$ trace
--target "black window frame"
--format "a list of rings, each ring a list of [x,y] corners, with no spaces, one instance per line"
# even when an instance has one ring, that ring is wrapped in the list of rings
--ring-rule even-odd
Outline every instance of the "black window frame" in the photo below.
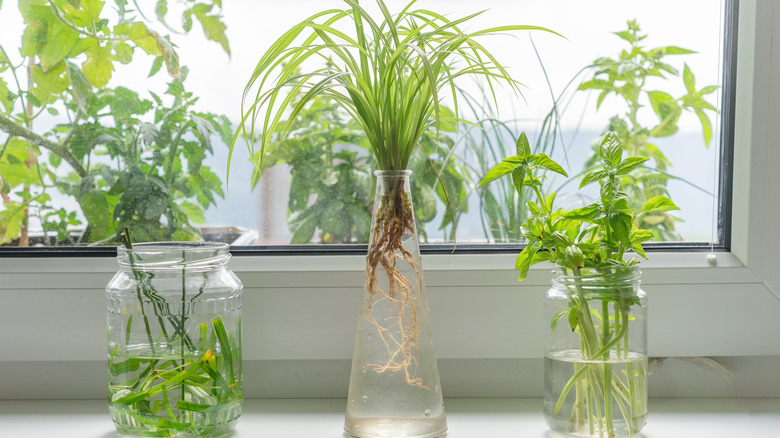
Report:
[[[646,252],[730,252],[731,242],[735,113],[737,66],[738,25],[740,0],[725,0],[723,18],[722,83],[720,99],[721,105],[719,147],[719,180],[717,190],[717,234],[718,242],[648,242],[644,244]],[[330,245],[324,244],[307,244],[305,245],[278,245],[230,246],[231,255],[238,256],[364,255],[367,249],[367,244]],[[0,246],[0,258],[53,257],[116,257],[117,251],[115,246],[90,247],[86,246],[42,247],[8,247]],[[517,253],[524,248],[524,244],[492,244],[488,243],[472,244],[423,244],[419,246],[422,254],[452,254],[456,255]]]

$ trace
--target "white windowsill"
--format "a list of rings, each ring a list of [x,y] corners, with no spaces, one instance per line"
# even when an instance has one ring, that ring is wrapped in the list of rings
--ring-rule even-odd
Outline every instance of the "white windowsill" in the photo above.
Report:
[[[651,399],[648,423],[639,438],[721,438],[774,436],[780,428],[780,398],[755,399]],[[105,401],[0,401],[0,429],[6,437],[49,438],[120,438],[109,419]],[[345,401],[340,399],[287,399],[283,400],[247,400],[235,432],[230,438],[245,438],[262,436],[296,438],[344,438],[342,430]],[[537,399],[447,399],[446,403],[449,429],[446,438],[463,438],[513,436],[527,438],[552,438],[541,414],[541,401]]]

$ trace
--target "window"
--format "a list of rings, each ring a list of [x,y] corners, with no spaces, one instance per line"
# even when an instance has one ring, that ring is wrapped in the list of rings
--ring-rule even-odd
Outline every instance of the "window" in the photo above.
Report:
[[[364,243],[367,227],[334,230],[335,224],[365,221],[371,192],[370,158],[357,132],[331,102],[308,110],[292,140],[314,143],[300,152],[270,157],[279,164],[268,169],[253,190],[253,169],[243,143],[237,143],[228,185],[226,143],[232,134],[243,86],[262,50],[288,27],[313,12],[342,2],[301,1],[291,13],[286,4],[234,0],[219,8],[207,2],[167,11],[167,24],[179,30],[194,28],[185,35],[177,35],[152,18],[154,11],[99,11],[82,7],[37,8],[21,1],[27,22],[44,23],[26,32],[40,37],[35,43],[20,39],[25,25],[14,5],[6,4],[0,12],[5,53],[0,86],[7,88],[3,104],[3,209],[0,213],[0,238],[6,246],[60,242],[68,244],[111,244],[120,225],[132,224],[136,240],[232,238],[236,244],[285,245],[289,243]],[[721,80],[721,65],[728,66],[729,32],[733,26],[730,1],[719,9],[704,1],[648,5],[607,2],[599,9],[575,0],[546,3],[490,1],[479,24],[485,26],[516,21],[548,27],[564,34],[568,40],[538,32],[485,40],[525,86],[522,98],[499,90],[498,126],[489,123],[494,115],[484,103],[486,88],[464,82],[461,116],[485,127],[483,132],[465,124],[438,143],[425,144],[442,174],[458,227],[453,227],[438,181],[421,152],[413,162],[421,189],[416,191],[420,238],[431,243],[451,243],[456,235],[461,249],[484,243],[521,243],[517,228],[504,225],[523,216],[522,208],[511,214],[505,205],[522,203],[497,186],[477,191],[476,185],[488,168],[513,149],[514,138],[523,130],[537,147],[565,164],[571,177],[582,173],[592,144],[610,125],[613,130],[624,126],[634,134],[651,131],[655,137],[641,142],[637,152],[654,157],[643,178],[659,192],[667,190],[683,210],[679,215],[659,217],[643,225],[656,231],[660,241],[686,240],[687,245],[727,245],[728,211],[721,187],[728,187],[729,174],[721,147],[728,147],[731,82]],[[630,68],[639,56],[620,61],[616,74],[639,73],[644,84],[637,101],[610,94],[596,110],[600,92],[625,84],[620,77],[611,81],[605,72],[632,43],[658,56],[654,71]],[[424,7],[459,17],[472,11],[474,2],[430,1]],[[357,188],[347,196],[357,209],[312,209],[313,204],[337,205],[338,180]],[[70,147],[78,168],[48,147],[29,145],[40,137]],[[164,35],[170,34],[182,68],[177,80],[164,75],[167,67],[175,68]],[[570,206],[582,201],[563,179],[550,179],[550,186],[561,189]],[[7,122],[32,129],[33,139],[8,134]],[[29,72],[35,84],[28,92],[17,92],[29,89],[27,64],[19,54],[20,40],[24,55],[38,54]],[[80,14],[109,19],[106,29],[91,29]],[[358,177],[348,182],[335,177],[335,165],[348,166]],[[316,228],[300,230],[306,214],[320,216]],[[640,105],[636,119],[630,114],[632,105]],[[93,30],[102,36],[96,39],[84,34]],[[542,124],[548,114],[553,115],[553,124]],[[565,16],[555,13],[562,8],[573,11]],[[662,115],[675,122],[661,126]],[[722,118],[714,108],[725,108]]]
[[[737,74],[734,110],[733,204],[731,249],[727,252],[716,251],[714,260],[699,252],[681,251],[654,253],[643,265],[643,286],[650,296],[653,322],[648,330],[651,356],[755,356],[770,358],[780,356],[780,345],[766,335],[780,331],[780,272],[771,264],[780,258],[780,190],[780,173],[772,171],[780,164],[780,152],[773,139],[779,138],[780,88],[780,53],[772,46],[780,37],[780,9],[772,2],[739,2],[739,45],[734,63]],[[36,382],[35,386],[64,399],[84,397],[88,371],[78,380],[64,363],[77,364],[76,370],[105,370],[105,329],[103,288],[116,268],[114,259],[78,257],[5,257],[0,260],[0,332],[15,334],[0,339],[0,348],[9,352],[11,371],[29,369],[14,393],[34,397],[24,382]],[[250,256],[232,258],[232,266],[246,286],[244,308],[246,332],[256,335],[257,342],[246,343],[247,368],[275,362],[279,368],[301,360],[319,372],[310,374],[332,380],[332,374],[321,372],[351,358],[364,255],[319,256],[299,255],[282,257]],[[540,342],[547,324],[541,319],[541,298],[550,278],[544,266],[534,270],[524,283],[518,284],[513,268],[514,254],[495,252],[487,254],[427,254],[423,258],[432,312],[438,357],[443,361],[479,360],[479,370],[518,372],[514,359],[542,360]],[[300,386],[312,383],[311,389],[321,380],[307,380],[302,372],[295,380]],[[772,367],[754,369],[767,376]],[[474,370],[474,362],[465,362],[464,369]],[[743,395],[762,396],[757,391]],[[463,384],[473,388],[473,380]]]

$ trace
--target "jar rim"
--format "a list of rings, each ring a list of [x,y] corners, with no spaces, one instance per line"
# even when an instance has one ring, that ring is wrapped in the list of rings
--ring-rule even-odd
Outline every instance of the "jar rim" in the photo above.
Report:
[[[187,253],[195,253],[205,251],[218,251],[224,249],[229,249],[229,244],[220,242],[199,242],[177,241],[162,241],[160,242],[147,242],[133,243],[131,250],[121,245],[117,247],[118,252],[130,252],[134,253],[153,252],[159,252],[172,250],[183,251]]]
[[[180,269],[185,267],[189,270],[207,270],[226,264],[230,257],[229,245],[221,242],[183,242],[165,241],[163,242],[145,242],[134,244],[132,250],[121,246],[117,248],[117,258],[121,269],[159,270]]]
[[[609,288],[615,286],[637,285],[641,283],[641,271],[638,265],[622,266],[591,268],[581,268],[575,271],[568,268],[557,266],[552,270],[552,281],[553,285],[559,285],[568,287],[577,285],[584,286],[588,288]]]

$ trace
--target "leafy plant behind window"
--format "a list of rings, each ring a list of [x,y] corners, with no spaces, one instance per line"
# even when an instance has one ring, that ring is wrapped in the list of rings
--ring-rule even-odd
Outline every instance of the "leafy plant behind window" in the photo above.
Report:
[[[369,236],[375,178],[373,172],[377,166],[366,138],[360,129],[335,102],[322,97],[316,97],[292,120],[281,122],[262,158],[258,150],[252,159],[256,166],[253,178],[253,185],[258,183],[261,172],[279,163],[289,164],[291,176],[288,205],[288,226],[293,235],[290,244],[325,243],[367,243]],[[411,188],[418,232],[423,241],[429,240],[424,226],[441,217],[440,230],[444,230],[445,239],[453,240],[459,217],[466,211],[471,177],[463,166],[455,160],[453,153],[455,127],[454,123],[441,125],[438,138],[434,127],[425,133],[408,166],[416,175]],[[449,202],[455,216],[455,225],[448,214],[439,215]],[[285,130],[288,134],[281,144],[277,139]],[[446,188],[446,196],[441,186],[437,172]],[[292,93],[301,94],[300,88],[294,88]],[[442,111],[452,111],[442,106]]]
[[[5,208],[0,213],[0,244],[18,240],[18,246],[29,246],[30,217],[39,219],[46,235],[55,234],[54,242],[67,243],[108,242],[119,236],[120,224],[132,226],[139,240],[194,239],[200,234],[191,224],[203,221],[203,210],[214,203],[215,196],[222,196],[221,181],[202,163],[207,151],[212,153],[210,137],[214,132],[229,140],[230,126],[226,117],[192,110],[197,98],[183,87],[187,69],[181,68],[172,43],[149,26],[150,22],[140,9],[131,9],[126,0],[114,0],[110,7],[100,0],[18,1],[25,27],[20,46],[21,61],[10,55],[15,52],[0,46],[0,127],[7,135],[0,145],[0,194]],[[181,13],[181,29],[175,29],[168,21],[171,17],[166,0],[159,0],[155,8],[157,24],[174,33],[189,33],[197,19],[208,39],[218,42],[229,55],[229,47],[220,13],[221,0],[183,2],[177,13]],[[173,79],[163,97],[151,94],[151,100],[141,98],[137,92],[127,88],[107,86],[118,64],[130,64],[139,51],[154,57],[150,77],[164,66]],[[87,223],[82,224],[76,212],[51,205],[53,190],[75,198]],[[84,229],[76,242],[69,232],[71,227],[81,225]],[[57,124],[48,130],[40,116],[54,117]]]
[[[710,114],[717,114],[717,109],[704,98],[719,89],[715,84],[697,89],[694,74],[685,62],[682,72],[667,61],[668,56],[694,55],[694,51],[674,46],[647,48],[642,43],[648,36],[642,34],[636,19],[628,22],[626,30],[614,33],[629,45],[616,57],[597,58],[592,67],[593,75],[591,79],[581,84],[578,90],[594,90],[599,92],[596,105],[597,111],[605,99],[614,94],[621,102],[624,112],[613,115],[603,133],[614,132],[628,155],[646,157],[653,161],[655,168],[642,167],[621,176],[620,184],[628,192],[627,197],[632,201],[631,208],[638,209],[648,200],[656,196],[672,196],[667,186],[670,179],[683,179],[668,173],[672,164],[660,148],[655,143],[654,139],[673,136],[679,131],[678,122],[685,112],[696,114],[700,122],[705,146],[710,147],[713,131]],[[653,231],[655,240],[668,241],[683,240],[675,230],[675,222],[681,220],[667,211],[658,211],[639,217],[638,227]],[[649,81],[653,77],[670,81],[674,78],[681,78],[686,92],[677,98],[665,90],[655,88]],[[593,153],[586,163],[585,169],[589,170],[598,166],[598,144],[593,143]],[[647,117],[651,109],[655,119]]]
[[[616,56],[599,58],[590,65],[584,67],[568,84],[576,84],[579,76],[584,73],[591,76],[578,86],[577,92],[599,91],[595,107],[598,112],[605,100],[614,95],[622,112],[612,115],[601,136],[613,131],[627,155],[651,158],[653,166],[642,166],[620,176],[620,183],[632,203],[631,208],[639,210],[650,198],[661,195],[672,197],[667,184],[671,179],[685,180],[670,173],[671,163],[660,147],[655,144],[655,139],[672,136],[679,131],[678,122],[685,113],[693,113],[699,118],[706,147],[711,143],[713,132],[709,116],[717,112],[716,108],[705,99],[719,88],[713,85],[697,89],[694,75],[687,63],[683,63],[682,74],[667,58],[694,54],[697,52],[675,46],[648,48],[641,43],[648,36],[641,34],[639,24],[634,20],[628,22],[626,30],[614,33],[629,45]],[[519,225],[527,219],[528,212],[509,178],[479,191],[483,228],[487,239],[502,242],[524,241]],[[491,114],[484,114],[478,123],[483,129],[469,129],[462,138],[467,150],[475,159],[468,161],[475,174],[484,174],[514,147],[507,139],[517,135],[508,123],[498,120]],[[563,146],[560,120],[568,108],[567,85],[557,97],[553,107],[543,121],[532,152],[552,154],[555,147]],[[682,240],[675,230],[675,223],[681,219],[666,211],[655,211],[638,218],[638,228],[654,231],[654,240],[665,241]],[[598,150],[600,142],[594,142],[592,153],[584,164],[580,174],[585,174],[599,165]],[[674,78],[681,78],[685,93],[676,97],[666,90],[673,85]],[[469,106],[474,114],[479,114],[478,105]],[[528,199],[530,194],[527,188],[523,190],[523,198]],[[492,148],[486,150],[484,144],[493,144]],[[467,102],[479,102],[478,98]]]

